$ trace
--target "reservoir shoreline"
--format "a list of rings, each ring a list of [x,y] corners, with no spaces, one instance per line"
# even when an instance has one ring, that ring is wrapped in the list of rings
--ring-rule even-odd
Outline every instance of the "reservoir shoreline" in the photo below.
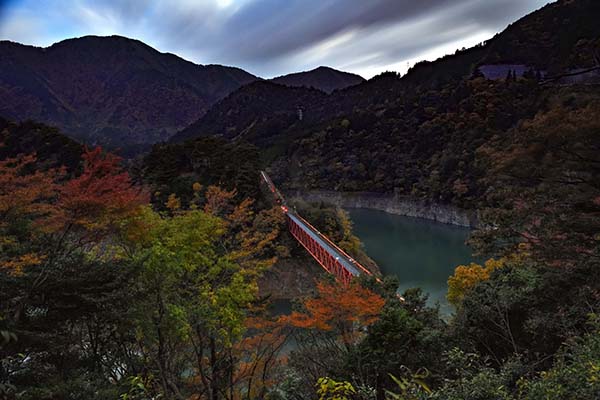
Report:
[[[342,192],[319,190],[291,192],[290,200],[303,200],[309,202],[323,202],[333,204],[344,209],[353,208],[377,210],[391,214],[410,217],[421,218],[442,223],[471,228],[477,228],[479,224],[479,219],[476,211],[463,209],[450,205],[436,203],[399,195],[368,192]]]
[[[421,218],[416,218],[388,213],[384,211],[362,208],[347,208],[348,213],[353,224],[353,232],[361,241],[367,254],[377,263],[383,276],[396,276],[400,284],[399,289],[400,293],[410,288],[421,288],[429,297],[428,305],[433,306],[439,302],[443,316],[451,314],[452,308],[446,299],[448,279],[458,265],[467,265],[471,262],[478,262],[472,255],[472,251],[465,243],[470,233],[469,228]]]

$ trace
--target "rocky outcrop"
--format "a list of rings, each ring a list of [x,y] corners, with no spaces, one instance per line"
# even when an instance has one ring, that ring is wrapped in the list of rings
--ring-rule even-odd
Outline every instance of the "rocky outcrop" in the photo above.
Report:
[[[450,205],[438,204],[399,195],[363,192],[308,191],[291,193],[290,200],[298,199],[310,202],[317,202],[321,201],[333,204],[343,208],[363,208],[379,210],[392,214],[414,217],[423,218],[443,223],[474,228],[478,226],[478,220],[476,211],[461,209]]]

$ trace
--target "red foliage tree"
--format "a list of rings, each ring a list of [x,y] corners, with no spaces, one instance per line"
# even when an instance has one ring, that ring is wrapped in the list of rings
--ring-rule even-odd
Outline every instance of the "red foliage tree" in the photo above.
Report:
[[[129,176],[120,165],[120,158],[109,153],[103,153],[100,147],[91,150],[85,149],[82,175],[65,181],[64,169],[30,171],[36,160],[35,154],[0,160],[0,251],[0,266],[10,269],[14,273],[20,273],[25,266],[41,264],[48,265],[56,261],[59,257],[91,243],[99,244],[101,239],[117,229],[123,220],[148,202],[148,196],[142,189],[133,185]],[[15,226],[21,236],[17,238],[7,232],[15,232]]]
[[[106,232],[107,228],[113,227],[120,221],[137,210],[139,206],[149,203],[147,193],[132,183],[128,173],[120,165],[121,159],[113,154],[102,152],[102,148],[98,147],[92,150],[86,149],[83,155],[84,163],[83,173],[79,176],[66,182],[59,190],[60,195],[56,206],[59,211],[53,221],[53,227],[65,229],[80,228],[86,231],[100,233]]]

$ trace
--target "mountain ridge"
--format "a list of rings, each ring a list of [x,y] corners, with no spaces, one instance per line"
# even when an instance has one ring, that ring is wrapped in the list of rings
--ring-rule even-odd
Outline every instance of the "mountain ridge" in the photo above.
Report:
[[[162,53],[138,40],[117,36],[86,36],[79,38],[67,39],[44,48],[5,41],[0,42],[0,115],[15,120],[33,119],[56,126],[73,137],[88,143],[101,143],[110,147],[147,144],[166,139],[198,118],[216,101],[243,85],[259,78],[238,68],[215,65],[198,65],[170,53]]]
[[[483,173],[479,164],[478,149],[490,140],[509,134],[510,129],[549,107],[548,102],[565,102],[568,96],[588,98],[586,87],[560,90],[560,85],[548,85],[543,82],[541,73],[564,72],[594,65],[593,55],[600,47],[600,27],[590,15],[600,15],[600,3],[589,0],[575,2],[561,1],[550,4],[510,25],[505,31],[473,48],[463,49],[432,62],[419,62],[403,76],[393,72],[383,73],[360,84],[312,98],[308,96],[301,101],[291,92],[297,89],[264,85],[245,85],[217,103],[206,115],[172,138],[173,142],[214,135],[233,140],[243,139],[262,148],[263,160],[271,169],[271,176],[286,190],[332,190],[348,192],[365,191],[395,193],[468,208],[476,207],[486,189],[479,182]],[[507,68],[511,78],[486,78],[479,68],[485,65]],[[556,48],[553,52],[531,55],[531,48]],[[551,32],[557,22],[565,28],[558,35]],[[569,23],[555,19],[568,15]],[[516,75],[513,64],[523,67]],[[515,59],[514,54],[523,54],[522,58]],[[556,59],[566,60],[556,65]]]
[[[73,138],[91,144],[101,144],[111,148],[146,148],[151,144],[166,140],[202,117],[215,103],[246,84],[258,81],[268,81],[236,67],[216,64],[196,64],[172,53],[158,51],[142,41],[117,35],[107,36],[89,35],[76,38],[69,38],[45,47],[34,46],[6,40],[0,42],[0,115],[11,120],[22,121],[30,119],[56,126]],[[324,66],[314,70],[277,77],[293,86],[315,86],[324,91],[345,87],[363,78]]]
[[[335,69],[327,66],[320,66],[311,70],[287,74],[272,78],[270,81],[288,86],[313,87],[328,93],[330,93],[336,90],[342,89],[362,83],[366,80],[359,75]]]
[[[594,16],[600,14],[600,3],[589,0],[580,0],[576,2],[563,0],[547,5],[521,18],[488,40],[468,49],[462,49],[433,61],[422,61],[416,64],[403,76],[393,72],[385,72],[361,83],[334,91],[317,104],[311,104],[311,113],[303,113],[305,120],[314,120],[316,107],[318,115],[322,120],[352,113],[356,109],[377,108],[386,109],[385,102],[392,103],[416,87],[438,90],[445,85],[462,81],[480,73],[479,67],[488,64],[509,68],[514,63],[523,64],[519,76],[529,73],[533,75],[541,70],[548,74],[554,74],[592,65],[600,52],[600,24],[596,24]],[[216,125],[212,110],[181,132],[171,137],[172,142],[199,135],[215,134],[229,138],[228,132],[235,130],[241,131],[250,128],[246,121],[234,121],[239,112],[227,114],[221,111],[238,107],[237,99],[247,96],[268,97],[268,87],[262,86],[263,92],[242,87],[217,104],[214,113],[219,113],[221,126]],[[255,138],[261,138],[260,125],[269,127],[272,120],[280,119],[280,114],[263,114],[261,124],[252,126]],[[292,131],[297,124],[292,117],[300,104],[278,105],[279,109],[288,109],[286,118],[290,121]],[[563,28],[560,33],[554,32],[553,28],[558,22]],[[540,54],[535,54],[534,48],[546,49]],[[502,80],[506,75],[507,71],[502,73]],[[562,15],[566,20],[559,20]]]

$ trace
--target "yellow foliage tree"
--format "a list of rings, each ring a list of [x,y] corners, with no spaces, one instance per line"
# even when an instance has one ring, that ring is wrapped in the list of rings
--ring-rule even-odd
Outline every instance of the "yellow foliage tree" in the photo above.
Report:
[[[458,307],[462,302],[467,292],[478,283],[489,279],[490,276],[493,271],[504,266],[507,260],[506,258],[501,258],[497,260],[493,259],[487,260],[483,266],[475,263],[472,263],[468,265],[460,265],[456,267],[455,272],[448,280],[448,291],[447,298],[450,303],[456,307]]]
[[[173,213],[181,208],[181,202],[179,198],[174,194],[170,194],[167,201],[165,205],[167,209],[171,210]]]
[[[339,382],[327,377],[319,379],[317,383],[317,393],[319,396],[319,400],[349,400],[356,392],[356,391],[350,382],[344,381]]]

